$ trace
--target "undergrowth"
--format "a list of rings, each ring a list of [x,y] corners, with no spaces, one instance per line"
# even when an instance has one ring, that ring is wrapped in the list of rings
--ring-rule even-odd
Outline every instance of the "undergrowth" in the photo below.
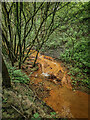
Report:
[[[85,86],[86,88],[90,88],[90,79],[89,81],[90,77],[89,73],[90,65],[90,56],[89,52],[90,54],[89,48],[90,44],[89,39],[88,22],[89,21],[84,21],[82,22],[77,22],[73,24],[70,24],[68,28],[68,29],[63,32],[59,32],[59,28],[55,33],[54,32],[52,36],[42,49],[43,53],[48,47],[48,51],[52,50],[52,49],[56,51],[59,49],[60,52],[59,53],[58,59],[59,59],[64,62],[66,63],[66,67],[68,66],[70,72],[68,73],[71,77],[72,81],[72,85],[75,87],[76,86],[80,87],[81,86]],[[66,26],[62,26],[65,28],[67,28],[67,24]],[[55,54],[55,53],[51,53],[51,54]],[[84,17],[83,14],[82,17]],[[57,54],[57,51],[56,53]]]
[[[7,64],[9,74],[12,82],[23,83],[28,84],[30,80],[30,78],[23,72],[21,72],[23,71],[16,68],[17,67],[12,67],[8,65]]]
[[[82,87],[83,86],[89,89],[90,89],[90,77],[86,74],[88,73],[83,73],[81,68],[80,70],[78,67],[70,67],[69,70],[68,74],[71,76],[72,82],[73,87]]]

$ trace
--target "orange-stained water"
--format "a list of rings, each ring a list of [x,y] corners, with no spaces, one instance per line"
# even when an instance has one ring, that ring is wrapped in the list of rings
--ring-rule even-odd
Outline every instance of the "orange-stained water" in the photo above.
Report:
[[[49,95],[48,97],[43,98],[43,102],[44,101],[57,112],[60,116],[60,117],[75,118],[88,118],[88,94],[84,93],[80,91],[72,91],[71,81],[70,76],[69,77],[65,68],[60,65],[63,63],[55,61],[52,57],[41,55],[39,53],[37,63],[39,63],[39,67],[38,71],[34,72],[31,76],[31,80],[35,81],[34,82],[34,84],[38,84],[39,82],[43,82],[45,87],[50,90]],[[53,75],[57,78],[49,79],[48,81],[48,77],[49,75]],[[36,52],[30,57],[33,58],[34,58],[36,54]]]

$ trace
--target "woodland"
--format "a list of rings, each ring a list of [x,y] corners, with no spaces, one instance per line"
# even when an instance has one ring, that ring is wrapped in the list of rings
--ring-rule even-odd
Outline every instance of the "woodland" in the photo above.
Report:
[[[90,15],[89,17],[90,2],[1,2],[1,17],[2,15],[1,24],[1,28],[0,28],[2,35],[2,44],[0,44],[0,56],[2,60],[2,96],[0,92],[0,96],[2,97],[2,119],[16,119],[23,120],[21,119],[29,120],[40,119],[38,120],[45,119],[66,119],[71,118],[69,119],[76,118],[88,118],[88,97],[90,93],[90,76],[89,72],[90,66],[90,54],[89,48],[90,44],[89,37],[89,23]]]

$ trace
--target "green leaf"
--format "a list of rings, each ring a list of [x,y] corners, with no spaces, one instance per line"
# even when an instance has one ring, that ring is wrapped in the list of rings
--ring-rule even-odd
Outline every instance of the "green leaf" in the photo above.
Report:
[[[20,81],[19,80],[15,80],[12,82],[20,83]]]
[[[50,112],[51,115],[56,115],[56,112]]]
[[[33,116],[36,118],[40,117],[39,116],[38,112],[37,114],[36,112]]]
[[[7,98],[6,97],[3,101],[5,104],[7,102]]]

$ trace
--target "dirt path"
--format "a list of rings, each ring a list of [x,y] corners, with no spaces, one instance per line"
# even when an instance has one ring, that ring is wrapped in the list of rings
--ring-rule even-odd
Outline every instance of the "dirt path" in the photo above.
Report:
[[[38,71],[34,72],[33,73],[30,77],[31,81],[30,86],[32,85],[33,91],[34,89],[40,98],[41,98],[61,116],[59,117],[70,118],[88,118],[88,94],[78,91],[72,91],[71,81],[70,76],[69,77],[66,70],[63,66],[62,68],[62,63],[56,61],[51,57],[46,56],[42,55],[39,54],[37,62],[39,67]],[[30,70],[29,66],[30,62],[29,59],[32,59],[32,62],[34,57],[35,59],[35,56],[36,52],[25,62],[29,64],[23,67],[25,68],[27,67],[26,73],[30,74]]]

